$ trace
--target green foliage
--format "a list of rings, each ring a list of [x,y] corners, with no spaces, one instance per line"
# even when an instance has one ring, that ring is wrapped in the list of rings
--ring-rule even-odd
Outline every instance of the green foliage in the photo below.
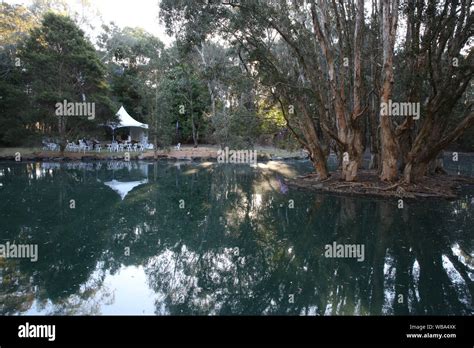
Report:
[[[1,119],[0,142],[6,145],[21,145],[28,136],[34,139],[43,133],[63,140],[103,132],[97,124],[109,120],[121,104],[138,120],[149,124],[149,140],[165,147],[173,143],[215,142],[236,147],[251,147],[265,132],[280,131],[281,125],[272,124],[272,115],[265,115],[258,106],[257,83],[240,56],[250,59],[246,52],[205,41],[209,34],[219,28],[214,23],[205,24],[203,15],[225,15],[229,8],[209,6],[203,3],[186,3],[172,4],[165,1],[161,4],[162,19],[171,23],[184,12],[176,13],[169,17],[166,11],[185,6],[187,10],[185,17],[191,15],[195,20],[194,30],[183,26],[175,45],[166,49],[159,39],[139,28],[120,28],[113,24],[104,25],[102,34],[98,38],[96,51],[73,20],[57,13],[73,13],[62,0],[37,0],[29,7],[4,5],[0,26],[2,37],[12,43],[10,51],[1,50],[2,70],[9,70],[8,77],[0,82],[0,91],[3,98],[0,107],[5,116]],[[79,118],[65,119],[66,127],[62,132],[54,113],[54,106],[59,100],[82,101],[83,93],[88,101],[97,102],[98,116],[95,123]],[[14,69],[17,46],[21,59],[22,67]]]
[[[150,75],[153,75],[154,70],[162,70],[162,63],[160,57],[164,49],[163,43],[157,38],[143,30],[138,28],[127,28],[121,29],[112,24],[109,26],[103,26],[103,33],[99,36],[98,45],[100,49],[99,53],[103,58],[108,70],[108,79],[110,84],[113,97],[118,105],[123,105],[134,117],[144,122],[149,112],[146,97],[147,92],[151,88]]]
[[[167,59],[169,63],[166,70],[162,74],[158,83],[158,91],[159,99],[165,107],[160,107],[160,111],[168,122],[163,126],[172,130],[168,137],[174,142],[182,142],[180,143],[192,142],[193,134],[193,122],[196,129],[197,135],[205,134],[208,126],[208,121],[206,116],[209,103],[209,96],[205,85],[199,78],[193,66],[187,63],[185,59],[180,59],[180,53],[175,47],[167,51]]]
[[[33,30],[30,36],[21,49],[19,55],[24,65],[24,78],[31,92],[35,120],[51,131],[51,135],[58,137],[63,146],[68,137],[73,138],[88,134],[97,129],[98,124],[109,118],[112,110],[111,104],[107,97],[108,87],[104,78],[105,68],[98,58],[92,45],[84,36],[83,32],[70,18],[59,15],[48,13],[44,18],[41,26]],[[84,117],[68,117],[55,115],[55,104],[64,100],[71,102],[95,102],[95,120],[89,120]]]
[[[2,3],[0,6],[0,110],[0,145],[15,146],[23,144],[29,140],[34,133],[26,127],[33,125],[30,117],[28,107],[29,101],[25,92],[25,87],[22,74],[21,60],[17,59],[17,45],[28,36],[28,31],[37,25],[36,21],[32,13],[24,6]]]

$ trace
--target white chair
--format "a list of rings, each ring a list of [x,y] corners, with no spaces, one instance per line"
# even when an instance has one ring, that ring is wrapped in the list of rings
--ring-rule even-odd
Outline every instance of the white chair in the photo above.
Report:
[[[110,145],[110,150],[108,151],[113,152],[119,151],[118,150],[118,143],[116,142],[111,142],[113,143],[106,145],[109,147]]]
[[[56,150],[58,147],[58,145],[54,143],[47,143],[43,148],[43,149],[51,151],[56,151]]]
[[[82,150],[84,154],[86,151],[90,151],[90,146],[86,143],[80,140],[79,143],[79,151],[81,151]]]
[[[101,145],[100,144],[96,144],[95,148],[96,152],[101,152]]]
[[[135,144],[137,143],[133,144],[133,151],[136,152],[137,150],[137,144]]]
[[[179,142],[175,147],[176,150],[180,151],[181,144]]]
[[[66,149],[67,151],[76,152],[74,151],[78,150],[78,146],[74,143],[69,143],[66,145]]]

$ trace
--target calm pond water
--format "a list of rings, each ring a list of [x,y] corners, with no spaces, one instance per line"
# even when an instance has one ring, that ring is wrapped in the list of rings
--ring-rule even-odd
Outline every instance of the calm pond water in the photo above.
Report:
[[[457,201],[406,201],[402,210],[395,200],[343,197],[298,191],[286,187],[282,179],[310,171],[309,163],[302,162],[276,162],[260,163],[257,168],[241,165],[201,163],[135,163],[113,162],[87,163],[0,163],[0,244],[38,244],[37,262],[28,259],[0,258],[0,314],[151,314],[168,315],[197,314],[379,315],[430,314],[473,314],[474,278],[473,235],[474,191],[467,189]],[[355,244],[364,246],[364,261],[353,258],[330,258],[325,256],[326,245]]]

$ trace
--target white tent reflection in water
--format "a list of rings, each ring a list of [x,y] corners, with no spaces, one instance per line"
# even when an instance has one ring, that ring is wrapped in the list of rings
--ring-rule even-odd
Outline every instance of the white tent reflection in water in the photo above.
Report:
[[[122,182],[114,179],[111,181],[105,182],[103,183],[109,187],[120,195],[123,201],[126,196],[126,195],[136,187],[144,184],[148,183],[148,179],[145,179],[140,181]]]
[[[107,163],[107,169],[112,171],[112,180],[103,183],[119,194],[122,200],[136,187],[148,183],[148,163],[137,163],[118,161],[112,161]],[[141,180],[129,181],[120,181],[115,179],[115,171],[118,170],[125,169],[125,167],[128,171],[135,170],[139,170],[141,176],[145,178]]]

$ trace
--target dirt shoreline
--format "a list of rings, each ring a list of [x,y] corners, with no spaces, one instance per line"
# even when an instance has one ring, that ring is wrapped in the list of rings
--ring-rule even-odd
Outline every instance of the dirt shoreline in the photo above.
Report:
[[[359,170],[358,181],[349,183],[342,180],[340,171],[331,172],[330,179],[320,181],[318,175],[314,173],[285,180],[288,186],[297,189],[346,196],[361,196],[378,198],[417,199],[438,198],[451,200],[458,198],[462,188],[468,186],[474,186],[474,178],[468,177],[448,175],[440,175],[425,177],[421,183],[407,185],[402,182],[392,183],[380,182],[376,171],[366,170]],[[61,162],[82,161],[86,162],[111,160],[120,161],[125,159],[125,153],[95,152],[78,153],[74,152],[66,152],[62,158],[58,152],[26,149],[18,149],[21,155],[21,162]],[[186,147],[179,150],[160,151],[155,159],[153,150],[142,153],[136,152],[130,152],[130,161],[172,161],[217,162],[217,147],[208,146],[197,148]],[[257,160],[262,162],[271,161],[304,160],[301,154],[286,152],[268,148],[259,151]],[[8,154],[0,153],[0,162],[11,162],[16,160],[13,152],[8,150]]]
[[[23,149],[4,151],[5,153],[0,153],[0,161],[15,161],[15,152],[19,152],[21,156],[21,161],[91,161],[114,160],[125,160],[125,152],[118,153],[105,151],[99,152],[65,152],[62,157],[59,152],[45,151],[35,151],[27,148]],[[190,161],[217,161],[217,152],[220,148],[207,146],[198,148],[186,147],[176,150],[177,149],[166,151],[162,150],[158,151],[156,159],[153,151],[149,150],[143,153],[130,151],[129,154],[129,160],[142,160],[147,161],[164,160],[177,161],[181,160]],[[257,151],[257,160],[263,161],[272,160],[284,160],[305,159],[299,153],[269,148],[263,148]]]
[[[81,156],[48,156],[36,155],[32,156],[28,155],[21,157],[21,162],[65,162],[82,161],[86,162],[93,161],[106,161],[115,160],[121,161],[125,160],[125,156],[121,155],[99,156],[86,154]],[[212,162],[217,162],[217,156],[208,156],[192,155],[194,156],[180,155],[174,156],[172,155],[158,154],[156,160],[153,155],[138,155],[130,154],[129,161],[148,161],[152,162],[157,161],[194,161],[203,162],[207,161]],[[271,161],[300,160],[305,160],[299,157],[285,157],[277,158],[264,155],[257,155],[257,161]],[[16,161],[15,156],[0,156],[0,162],[12,162]]]

